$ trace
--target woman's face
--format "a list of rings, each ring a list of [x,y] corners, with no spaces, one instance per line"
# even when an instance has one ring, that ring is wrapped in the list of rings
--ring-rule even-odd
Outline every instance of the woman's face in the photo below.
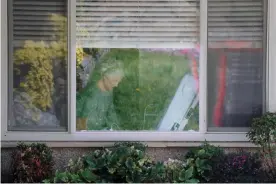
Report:
[[[112,89],[112,88],[117,87],[121,80],[122,80],[122,76],[118,75],[108,75],[110,76],[106,76],[104,79],[104,81],[105,85]]]

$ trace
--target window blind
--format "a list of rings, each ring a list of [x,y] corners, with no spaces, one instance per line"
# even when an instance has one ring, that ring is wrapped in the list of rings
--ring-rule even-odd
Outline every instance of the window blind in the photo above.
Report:
[[[41,41],[51,41],[56,40],[55,36],[56,32],[55,28],[54,23],[51,19],[51,15],[55,14],[56,15],[60,15],[65,17],[67,12],[67,5],[66,0],[49,0],[45,1],[29,0],[9,0],[9,10],[13,12],[9,12],[9,21],[13,21],[12,22],[11,36],[13,36],[13,44],[16,46],[21,46],[26,40]]]
[[[253,47],[262,47],[264,35],[264,0],[208,0],[208,36],[209,46],[220,47],[222,46],[223,42],[229,41],[233,41],[246,42]]]
[[[124,48],[139,47],[154,48],[163,47],[167,48],[174,47],[193,47],[199,41],[199,0],[103,0],[99,1],[85,0],[77,0],[76,18],[77,22],[77,42],[83,47],[106,47],[110,48],[115,47],[126,47]]]

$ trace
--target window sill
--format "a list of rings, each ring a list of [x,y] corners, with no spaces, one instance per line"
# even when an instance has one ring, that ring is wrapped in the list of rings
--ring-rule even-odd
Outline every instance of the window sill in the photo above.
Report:
[[[45,142],[41,142],[46,143],[49,147],[58,148],[83,148],[88,147],[92,148],[109,147],[113,146],[115,142],[103,142],[85,141],[87,142],[81,141],[80,142],[76,141],[72,142],[72,141],[63,142],[59,141],[51,142],[47,141]],[[188,147],[186,148],[199,146],[203,143],[201,142],[155,142],[148,141],[144,142],[148,147],[153,148],[171,148]],[[213,142],[209,142],[210,144],[222,147],[229,148],[253,148],[258,146],[248,142],[215,142],[211,141]],[[11,148],[16,147],[16,146],[18,142],[16,141],[2,141],[1,144],[2,144],[2,148]],[[32,143],[28,141],[27,143]]]
[[[3,134],[2,135],[2,147],[12,147],[16,145],[18,141],[31,142],[44,142],[48,143],[52,147],[96,147],[111,146],[114,142],[125,141],[136,141],[148,143],[149,147],[191,147],[199,145],[206,140],[207,141],[223,147],[253,147],[255,146],[249,143],[245,133],[207,133],[205,134],[197,132],[80,132],[72,134],[65,132],[61,133],[53,132],[8,132]]]

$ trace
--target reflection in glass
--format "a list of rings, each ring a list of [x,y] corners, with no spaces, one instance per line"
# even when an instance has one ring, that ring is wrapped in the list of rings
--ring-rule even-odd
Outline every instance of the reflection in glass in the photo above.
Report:
[[[198,130],[198,120],[199,116],[198,111],[198,58],[194,57],[188,57],[189,54],[195,56],[197,50],[177,49],[114,49],[83,49],[85,54],[83,61],[77,68],[78,73],[77,110],[77,130],[147,130],[170,131]]]
[[[49,1],[42,3],[38,1],[22,0],[8,1],[11,11],[9,12],[10,18],[9,24],[12,29],[9,36],[9,66],[12,70],[10,73],[11,82],[10,80],[10,123],[7,129],[15,131],[18,130],[51,131],[65,131],[67,127],[67,35],[67,24],[66,11],[67,1],[63,0],[53,1]]]
[[[76,18],[77,42],[78,46],[77,53],[77,130],[147,130],[170,131],[198,130],[198,59],[199,55],[197,45],[199,41],[199,0],[159,1],[141,1],[125,2],[109,0],[103,1],[87,1],[77,0]]]
[[[223,130],[230,131],[246,131],[246,127],[249,127],[252,118],[259,116],[263,113],[264,85],[264,70],[265,66],[263,45],[265,36],[264,25],[264,0],[248,1],[216,1],[210,0],[208,4],[208,64],[207,68],[208,74],[207,78],[208,92],[208,119],[210,131],[219,131]]]

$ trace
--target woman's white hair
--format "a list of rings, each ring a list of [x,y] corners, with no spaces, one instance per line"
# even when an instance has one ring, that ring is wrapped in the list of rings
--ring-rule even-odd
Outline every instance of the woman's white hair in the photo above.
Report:
[[[124,75],[123,66],[122,62],[117,60],[113,60],[112,62],[103,63],[101,68],[101,72],[103,76],[122,76]]]

